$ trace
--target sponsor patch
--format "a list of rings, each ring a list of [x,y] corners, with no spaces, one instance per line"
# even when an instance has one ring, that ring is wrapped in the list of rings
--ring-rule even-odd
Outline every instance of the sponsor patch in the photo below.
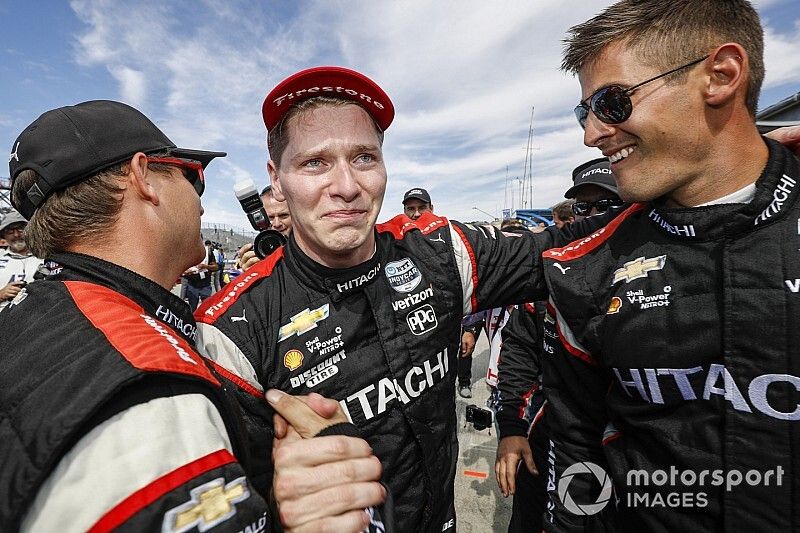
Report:
[[[356,392],[339,401],[345,414],[350,421],[359,420],[367,421],[386,412],[389,405],[393,402],[398,401],[404,405],[414,401],[427,389],[431,388],[438,383],[444,381],[449,370],[449,362],[446,347],[431,357],[420,366],[413,366],[404,376],[399,376],[395,378],[383,377],[376,383],[370,384]]]
[[[285,340],[295,334],[299,336],[316,328],[318,323],[329,317],[329,304],[326,303],[313,311],[307,308],[291,317],[290,322],[280,327],[278,342]]]
[[[182,333],[184,337],[196,340],[196,325],[192,322],[184,322],[180,316],[165,306],[159,305],[155,313],[156,317],[162,321],[170,325]]]
[[[612,298],[607,311],[607,314],[614,314],[618,313],[622,305],[622,299],[616,296]]]
[[[435,329],[438,325],[437,317],[433,308],[430,304],[425,304],[425,305],[416,310],[409,313],[406,318],[408,324],[411,331],[414,335],[421,335]]]
[[[290,378],[290,383],[293,389],[305,384],[310,389],[325,381],[339,372],[337,364],[347,358],[344,350],[342,350],[320,363],[298,375]]]
[[[403,299],[392,302],[393,310],[397,311],[409,309],[415,305],[424,301],[433,296],[433,290],[431,286],[416,294],[410,294]]]
[[[645,295],[643,290],[631,291],[627,291],[626,294],[627,300],[632,304],[639,304],[642,310],[655,307],[670,306],[669,295],[671,292],[671,286],[664,286],[662,293],[651,295]]]
[[[784,204],[792,193],[797,183],[794,179],[784,174],[773,192],[773,200],[770,204],[754,221],[754,225],[764,222],[781,212]]]
[[[367,272],[366,273],[345,282],[336,284],[337,290],[342,293],[355,289],[364,285],[373,279],[380,269],[380,265],[378,264]]]
[[[299,350],[293,349],[286,352],[283,359],[283,363],[285,367],[291,371],[293,371],[301,367],[303,363],[303,354]]]
[[[164,516],[161,532],[182,533],[188,531],[196,527],[198,531],[204,532],[211,529],[232,517],[236,514],[236,504],[249,498],[250,494],[245,477],[238,478],[225,485],[225,479],[220,477],[190,490],[191,500],[168,511]]]
[[[622,267],[615,270],[612,282],[612,286],[621,281],[628,283],[633,280],[646,277],[650,271],[659,270],[663,269],[666,261],[666,255],[650,258],[640,257],[631,261],[626,262]]]
[[[336,334],[335,336],[323,341],[317,336],[315,338],[305,342],[306,347],[311,354],[317,353],[320,355],[324,355],[330,353],[343,347],[344,344],[342,338],[342,328],[337,326],[334,330]]]
[[[397,292],[406,293],[410,292],[418,286],[422,279],[421,273],[410,258],[404,258],[402,260],[388,263],[385,267],[385,273],[391,287]]]

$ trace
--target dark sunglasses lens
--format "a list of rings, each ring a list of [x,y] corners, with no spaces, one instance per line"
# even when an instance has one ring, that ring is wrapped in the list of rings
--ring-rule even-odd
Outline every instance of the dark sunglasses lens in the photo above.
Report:
[[[573,205],[573,211],[576,215],[581,216],[586,216],[591,209],[591,204],[588,202],[575,202]]]
[[[630,117],[632,110],[632,104],[630,98],[623,88],[616,86],[610,86],[599,91],[592,96],[591,101],[591,105],[592,109],[599,119],[609,124],[618,124],[624,122]]]
[[[198,170],[192,169],[187,169],[187,173],[186,176],[187,178],[193,186],[199,196],[202,196],[205,187],[204,182],[200,175]]]
[[[574,108],[574,113],[578,121],[580,126],[585,130],[586,122],[588,118],[589,109],[583,105],[579,105]]]

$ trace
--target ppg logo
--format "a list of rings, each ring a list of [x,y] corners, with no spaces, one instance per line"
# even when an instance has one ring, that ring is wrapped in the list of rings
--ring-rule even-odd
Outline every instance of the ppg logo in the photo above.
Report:
[[[415,335],[421,335],[436,328],[438,325],[437,319],[433,307],[429,304],[427,304],[408,314],[406,318],[411,332]]]

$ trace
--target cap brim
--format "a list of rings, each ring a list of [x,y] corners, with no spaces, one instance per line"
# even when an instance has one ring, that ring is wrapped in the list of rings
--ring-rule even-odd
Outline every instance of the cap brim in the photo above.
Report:
[[[228,154],[225,152],[221,152],[196,150],[180,148],[170,149],[170,154],[175,157],[194,160],[200,162],[204,168],[215,158],[220,157],[224,157]]]
[[[395,111],[392,103],[388,96],[378,84],[362,74],[347,68],[332,66],[322,66],[304,70],[292,75],[281,82],[267,95],[262,106],[262,115],[268,131],[272,130],[294,103],[317,96],[327,96],[352,100],[362,106],[374,119],[381,130],[385,131],[393,121]]]
[[[574,185],[569,189],[565,192],[564,197],[568,199],[572,199],[576,197],[577,190],[586,185],[595,185],[614,193],[618,195],[618,191],[616,187],[605,183],[589,179],[584,181],[579,184]]]

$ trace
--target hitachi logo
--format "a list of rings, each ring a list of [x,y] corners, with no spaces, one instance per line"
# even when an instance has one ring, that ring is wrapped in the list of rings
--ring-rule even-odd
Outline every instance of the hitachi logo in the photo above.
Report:
[[[412,306],[422,302],[433,296],[433,291],[432,287],[430,287],[418,293],[407,295],[404,299],[392,302],[393,310],[395,311],[408,309]]]
[[[728,370],[722,364],[711,364],[707,371],[701,366],[690,368],[672,368],[612,369],[623,391],[630,397],[639,397],[647,403],[665,404],[664,395],[671,397],[679,396],[684,401],[698,400],[698,394],[705,400],[709,400],[712,395],[723,397],[737,411],[752,413],[752,407],[764,414],[773,418],[790,421],[800,421],[800,402],[793,411],[781,411],[769,403],[770,397],[768,393],[769,386],[775,383],[783,383],[791,385],[800,393],[800,377],[786,374],[765,374],[753,378],[744,390],[746,397]],[[705,375],[702,391],[693,387],[689,377],[696,374]]]
[[[610,168],[595,168],[590,170],[589,170],[581,175],[580,179],[583,179],[594,174],[612,174],[612,172]]]
[[[191,339],[192,341],[196,341],[196,325],[192,322],[184,323],[183,319],[176,315],[169,309],[162,305],[159,306],[155,313],[156,317],[162,321],[172,326],[177,330],[181,332],[185,338]]]
[[[695,230],[693,225],[673,225],[666,221],[653,209],[648,215],[649,218],[669,233],[675,235],[686,237],[695,237],[696,235]]]
[[[373,279],[380,268],[380,263],[365,274],[343,283],[336,283],[337,290],[341,293],[348,291],[361,286]]]
[[[754,225],[758,225],[760,222],[764,222],[781,211],[784,203],[792,192],[796,184],[795,180],[785,175],[784,174],[773,192],[773,200],[770,204],[754,221]]]
[[[447,350],[446,348],[419,366],[414,366],[406,374],[402,382],[386,377],[382,378],[377,384],[371,384],[339,402],[348,418],[352,422],[351,410],[355,409],[362,414],[365,420],[369,420],[387,411],[387,406],[391,401],[398,400],[404,404],[408,404],[421,395],[426,388],[430,388],[444,379],[449,369]]]

